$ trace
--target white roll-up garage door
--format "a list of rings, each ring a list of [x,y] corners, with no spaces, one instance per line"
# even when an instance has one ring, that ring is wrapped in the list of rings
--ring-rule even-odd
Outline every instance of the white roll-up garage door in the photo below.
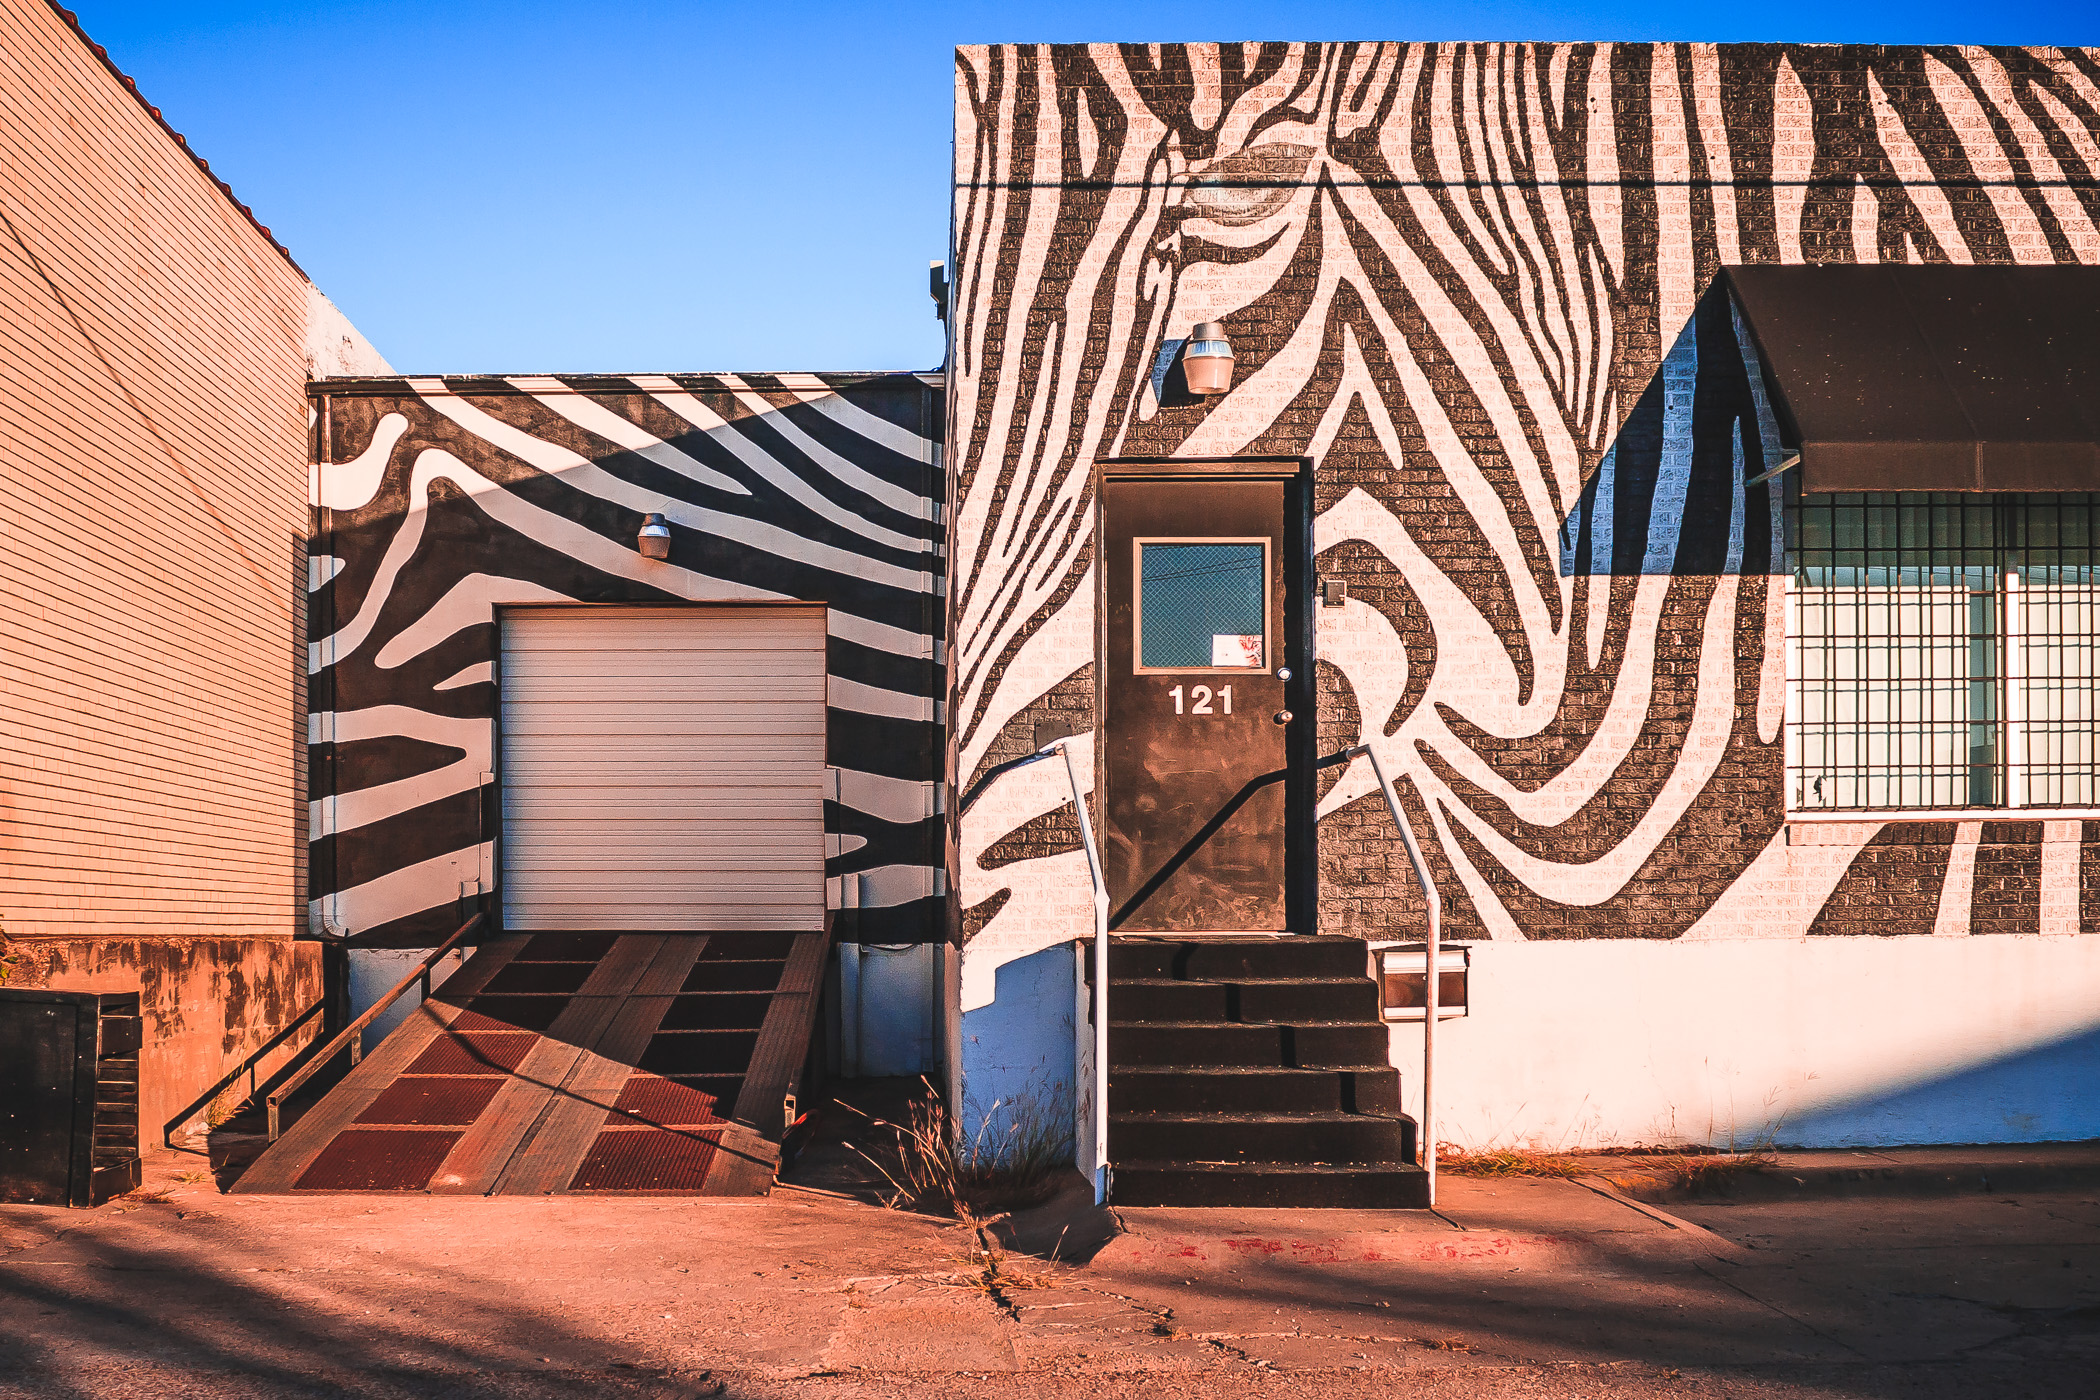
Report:
[[[519,607],[502,612],[501,692],[502,904],[507,928],[658,931],[819,930],[824,918],[825,618],[822,607]]]

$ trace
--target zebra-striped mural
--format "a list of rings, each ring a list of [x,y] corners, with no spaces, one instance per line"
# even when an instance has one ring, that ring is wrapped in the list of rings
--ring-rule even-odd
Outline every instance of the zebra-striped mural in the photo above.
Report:
[[[460,922],[462,903],[492,885],[495,609],[500,603],[791,599],[829,604],[829,754],[835,779],[827,809],[829,898],[843,936],[874,942],[919,942],[942,936],[941,667],[938,644],[943,566],[938,375],[640,375],[326,381],[315,384],[318,525],[310,571],[312,926],[364,946],[424,947]],[[644,560],[633,543],[645,513],[661,511],[676,528],[669,561]]]
[[[1750,481],[1781,461],[1779,434],[1753,341],[1715,277],[1728,264],[1830,262],[2100,263],[2100,52],[1681,44],[979,46],[958,51],[950,419],[955,474],[952,734],[962,789],[983,788],[958,827],[966,1010],[991,1000],[993,969],[1089,926],[1088,883],[1058,765],[992,772],[1049,732],[1091,731],[1094,692],[1093,463],[1107,456],[1303,454],[1314,459],[1316,571],[1348,583],[1346,604],[1315,609],[1322,752],[1374,743],[1430,843],[1452,933],[1496,939],[1801,935],[1884,824],[1835,823],[1791,844],[1783,827],[1780,739],[1785,687],[1780,488]],[[1418,907],[1365,760],[1322,773],[1320,918],[1323,932],[1412,933]],[[1216,321],[1238,352],[1232,391],[1212,401],[1173,402],[1159,373],[1195,324]],[[2078,825],[2061,821],[2072,857],[2042,862],[2079,908]]]

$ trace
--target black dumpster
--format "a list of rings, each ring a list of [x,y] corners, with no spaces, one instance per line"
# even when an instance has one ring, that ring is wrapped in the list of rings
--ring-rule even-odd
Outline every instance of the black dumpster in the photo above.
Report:
[[[142,1035],[139,994],[0,988],[0,1201],[91,1207],[137,1187],[140,1181],[139,1134],[139,1058]]]

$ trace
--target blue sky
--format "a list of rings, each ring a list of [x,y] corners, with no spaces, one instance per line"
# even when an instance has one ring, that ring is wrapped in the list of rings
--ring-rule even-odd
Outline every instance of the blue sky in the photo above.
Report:
[[[1774,4],[1707,9],[1655,3],[1533,4],[1158,3],[950,4],[482,3],[166,3],[71,0],[86,27],[399,370],[421,372],[926,368],[939,362],[942,338],[926,292],[926,262],[945,253],[953,45],[1001,40],[1340,39],[1657,39],[2100,44],[2097,0],[2005,0],[1987,7],[1930,0]]]

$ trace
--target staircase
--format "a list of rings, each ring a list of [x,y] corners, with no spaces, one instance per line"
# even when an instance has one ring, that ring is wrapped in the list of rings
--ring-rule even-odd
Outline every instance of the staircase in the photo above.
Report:
[[[1416,1163],[1416,1123],[1400,1112],[1398,1071],[1388,1063],[1388,1039],[1364,940],[1330,936],[1153,937],[1116,935],[1109,953],[1109,1144],[1115,1201],[1120,1205],[1391,1208],[1428,1206],[1427,1176]]]

